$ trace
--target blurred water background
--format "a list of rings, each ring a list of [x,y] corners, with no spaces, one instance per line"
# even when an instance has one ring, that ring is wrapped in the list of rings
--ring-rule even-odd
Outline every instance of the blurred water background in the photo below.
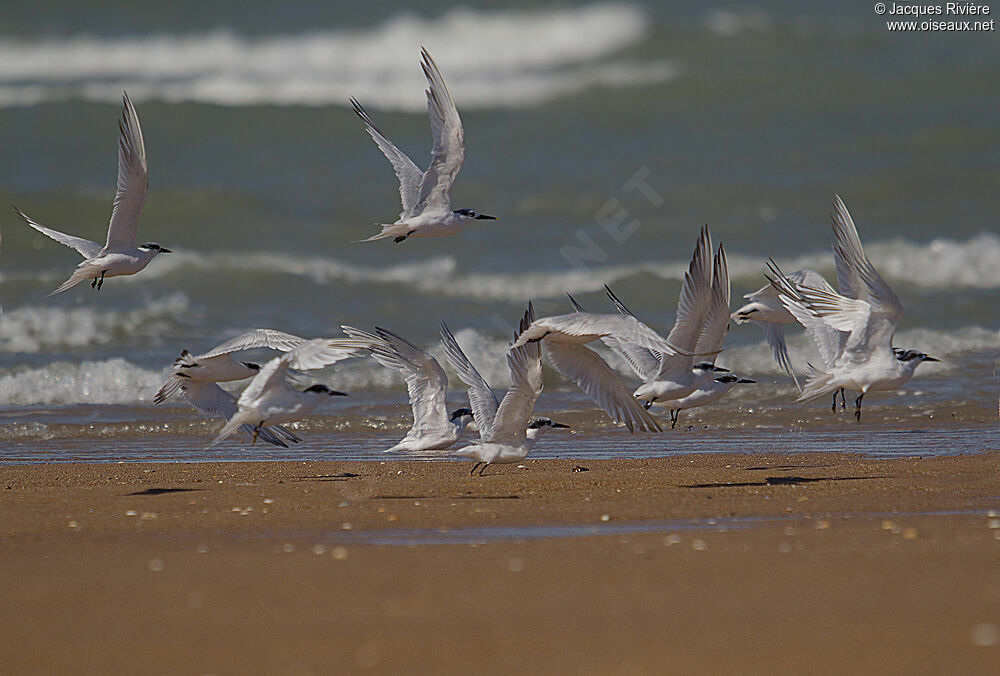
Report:
[[[307,336],[334,335],[342,324],[384,326],[430,347],[444,318],[497,390],[508,384],[502,350],[526,301],[533,298],[540,314],[569,312],[565,291],[596,312],[610,309],[601,288],[607,281],[638,315],[665,333],[673,320],[680,280],[702,223],[728,248],[735,299],[763,285],[763,260],[772,255],[787,271],[808,265],[833,278],[828,211],[835,191],[846,199],[871,257],[907,307],[895,344],[943,358],[941,365],[924,365],[902,392],[868,396],[866,423],[877,429],[994,430],[997,413],[1000,282],[1000,44],[995,33],[890,33],[868,4],[775,1],[736,6],[707,3],[426,2],[416,11],[394,2],[203,3],[184,0],[172,3],[104,2],[99,9],[62,0],[8,6],[0,31],[0,202],[15,204],[46,225],[103,242],[113,194],[121,90],[128,89],[142,121],[150,167],[150,188],[139,237],[173,249],[137,277],[111,279],[98,294],[85,285],[46,299],[78,261],[76,254],[28,228],[11,212],[0,218],[0,454],[8,460],[73,456],[128,457],[162,448],[199,449],[218,424],[179,404],[155,408],[150,400],[182,347],[198,353],[246,329],[264,325]],[[455,186],[453,204],[501,217],[451,238],[355,244],[400,211],[394,174],[349,108],[348,97],[359,97],[392,140],[423,166],[429,157],[430,137],[418,55],[425,45],[441,67],[465,123],[468,158]],[[833,432],[850,424],[846,416],[830,416],[827,403],[791,404],[795,389],[770,358],[758,327],[734,327],[719,363],[761,381],[681,420],[743,437],[751,430]],[[313,453],[377,447],[409,425],[401,380],[370,361],[341,365],[315,377],[353,395],[304,424]],[[552,446],[569,450],[593,440],[649,451],[680,443],[661,437],[629,442],[571,385],[551,372],[538,411],[570,418],[579,431]],[[807,338],[793,329],[790,347],[800,368],[813,355]],[[243,439],[227,447],[246,456]]]

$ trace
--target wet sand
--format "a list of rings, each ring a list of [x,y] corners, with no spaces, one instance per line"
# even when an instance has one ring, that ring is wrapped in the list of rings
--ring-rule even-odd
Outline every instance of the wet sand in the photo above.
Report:
[[[844,454],[762,455],[692,455],[650,460],[531,460],[469,477],[470,462],[326,462],[63,464],[0,467],[0,650],[4,673],[461,673],[478,672],[579,673],[999,673],[1000,661],[1000,450],[975,455],[880,460]]]

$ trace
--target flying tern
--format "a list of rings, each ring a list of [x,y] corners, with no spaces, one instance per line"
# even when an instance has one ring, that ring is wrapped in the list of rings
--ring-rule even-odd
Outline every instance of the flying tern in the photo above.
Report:
[[[744,378],[732,373],[724,373],[702,384],[693,392],[682,399],[669,401],[667,405],[670,407],[671,429],[676,426],[680,411],[692,408],[705,406],[721,399],[737,384],[745,384],[756,383],[755,380]]]
[[[227,420],[237,413],[238,407],[234,396],[213,382],[186,380],[181,382],[178,390],[181,396],[193,407],[201,412]],[[295,443],[301,442],[301,438],[289,430],[279,425],[261,427],[256,433],[257,437],[270,444],[287,448],[288,442]],[[253,438],[255,432],[254,426],[248,424],[243,424],[239,428]]]
[[[225,382],[246,379],[259,373],[260,366],[252,362],[240,361],[232,357],[234,353],[253,349],[266,348],[286,352],[306,342],[306,339],[283,332],[270,329],[254,329],[227,341],[198,356],[193,355],[187,350],[183,350],[171,367],[171,375],[154,397],[154,404],[160,404],[176,392],[186,382],[194,381],[203,382]],[[291,368],[312,368],[308,364],[304,365],[297,362]]]
[[[470,223],[477,220],[497,220],[492,216],[478,213],[470,209],[451,209],[451,188],[464,162],[465,151],[464,132],[458,112],[438,67],[426,49],[421,48],[422,68],[428,83],[426,95],[434,143],[431,153],[431,161],[426,171],[421,171],[412,160],[385,137],[365,110],[356,99],[351,99],[355,112],[365,125],[366,130],[392,165],[399,181],[402,210],[396,223],[381,225],[381,232],[363,241],[372,241],[393,236],[396,244],[410,237],[436,237],[453,235],[460,232]]]
[[[543,433],[550,429],[569,429],[568,425],[555,422],[548,418],[538,418],[528,423],[536,402],[543,388],[540,344],[536,340],[512,347],[508,352],[507,359],[511,377],[511,386],[499,404],[492,390],[456,344],[447,352],[450,361],[470,390],[470,399],[480,436],[480,441],[454,451],[454,454],[476,460],[470,474],[478,469],[481,476],[489,465],[519,462],[527,456]],[[518,334],[514,336],[516,344],[534,320],[534,308],[530,304],[521,320]]]
[[[330,396],[348,396],[344,393],[335,391],[323,384],[316,384],[299,391],[291,387],[287,378],[290,368],[297,363],[299,368],[319,368],[347,358],[360,356],[367,345],[359,341],[317,339],[307,341],[265,364],[242,393],[237,401],[238,411],[232,415],[210,446],[214,446],[232,434],[243,425],[252,425],[254,441],[264,426],[302,420]]]
[[[16,207],[12,207],[28,225],[56,241],[77,251],[85,259],[65,282],[48,295],[58,294],[85,280],[92,279],[92,287],[100,290],[106,277],[133,275],[144,269],[158,254],[173,252],[155,243],[137,244],[138,221],[148,192],[148,170],[143,138],[137,114],[127,94],[123,94],[123,114],[120,122],[118,179],[117,190],[105,245],[85,239],[62,233],[39,224]]]
[[[409,341],[386,329],[376,327],[374,334],[348,326],[342,326],[343,331],[350,337],[370,342],[369,353],[382,366],[400,372],[406,383],[413,415],[413,425],[401,441],[385,452],[402,451],[412,452],[447,449],[458,441],[473,418],[473,411],[468,408],[459,408],[448,413],[446,400],[448,379],[446,374],[435,358]]]
[[[766,340],[776,363],[791,377],[797,389],[802,390],[788,354],[784,332],[785,324],[797,324],[798,322],[782,303],[777,290],[769,284],[758,290],[743,297],[749,302],[730,315],[732,320],[738,324],[753,322],[760,325],[764,330]],[[820,273],[807,269],[803,269],[788,274],[786,278],[791,285],[796,286],[802,285],[832,291],[834,290]]]
[[[778,291],[780,300],[790,312],[809,332],[828,366],[824,371],[810,364],[810,372],[798,401],[809,400],[843,388],[860,391],[855,403],[855,417],[860,422],[863,397],[868,391],[895,390],[911,378],[920,363],[940,361],[919,351],[895,349],[892,343],[903,309],[901,302],[865,255],[856,227],[846,206],[838,195],[834,199],[833,227],[837,240],[834,248],[840,293],[822,288],[791,284],[772,261],[770,280]],[[829,328],[845,333],[847,337],[834,343]]]

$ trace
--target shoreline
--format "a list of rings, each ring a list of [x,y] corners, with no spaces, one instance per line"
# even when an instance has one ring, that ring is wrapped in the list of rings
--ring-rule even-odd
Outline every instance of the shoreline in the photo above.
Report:
[[[703,454],[644,460],[526,460],[522,465],[493,466],[482,479],[455,462],[361,461],[75,464],[4,466],[0,471],[0,632],[6,638],[5,667],[15,673],[45,671],[100,672],[115,664],[147,673],[464,672],[486,668],[532,672],[655,673],[662,671],[835,672],[863,669],[988,673],[1000,667],[1000,472],[1000,450],[971,455],[882,459],[835,453],[725,455]]]

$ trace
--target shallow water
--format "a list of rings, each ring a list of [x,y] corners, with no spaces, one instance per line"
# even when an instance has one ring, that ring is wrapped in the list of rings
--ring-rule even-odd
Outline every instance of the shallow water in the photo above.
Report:
[[[195,449],[216,429],[192,412],[148,405],[170,361],[184,348],[199,352],[251,327],[268,326],[310,336],[335,334],[342,323],[386,326],[425,346],[435,344],[438,321],[446,319],[488,381],[502,390],[508,377],[501,355],[512,325],[530,298],[542,314],[568,311],[566,290],[594,311],[610,308],[600,288],[609,282],[636,313],[664,332],[672,321],[680,280],[699,226],[707,222],[728,251],[735,298],[761,287],[764,259],[772,255],[786,270],[809,266],[832,276],[828,212],[834,191],[845,196],[871,258],[907,306],[895,344],[941,357],[945,363],[922,366],[903,394],[871,395],[870,425],[985,426],[996,420],[1000,345],[1000,213],[996,198],[1000,145],[1000,45],[992,34],[889,34],[868,5],[835,8],[820,2],[766,1],[735,10],[673,2],[573,3],[470,2],[459,8],[435,0],[414,11],[384,0],[372,4],[287,2],[281,8],[253,0],[237,14],[184,1],[171,13],[131,2],[85,13],[70,1],[10,7],[0,28],[0,202],[14,203],[45,224],[101,239],[113,193],[119,91],[127,87],[142,119],[150,165],[150,192],[139,235],[173,249],[136,278],[110,280],[99,294],[84,286],[46,299],[76,262],[75,254],[28,229],[13,214],[1,219],[0,274],[0,460],[32,444],[84,449],[97,438],[129,460],[144,448]],[[436,56],[463,116],[469,152],[454,192],[455,202],[502,218],[450,239],[354,245],[399,211],[393,172],[348,109],[348,96],[359,96],[390,138],[422,164],[430,147],[417,54],[422,43]],[[821,404],[791,407],[792,386],[772,363],[756,326],[733,327],[720,363],[766,383],[694,416],[708,426],[828,429]],[[304,428],[344,432],[309,437],[310,446],[350,453],[357,443],[375,448],[401,429],[401,381],[372,362],[343,365],[314,377],[359,397],[345,424],[322,414]],[[549,371],[540,409],[548,413],[583,411],[586,400]],[[791,331],[790,348],[799,369],[815,355],[801,332]],[[600,225],[616,209],[625,209],[628,237]],[[579,419],[585,435],[607,430],[598,415]],[[368,440],[373,428],[386,429],[385,439]],[[452,39],[474,31],[474,42]],[[142,427],[142,444],[128,435]]]

